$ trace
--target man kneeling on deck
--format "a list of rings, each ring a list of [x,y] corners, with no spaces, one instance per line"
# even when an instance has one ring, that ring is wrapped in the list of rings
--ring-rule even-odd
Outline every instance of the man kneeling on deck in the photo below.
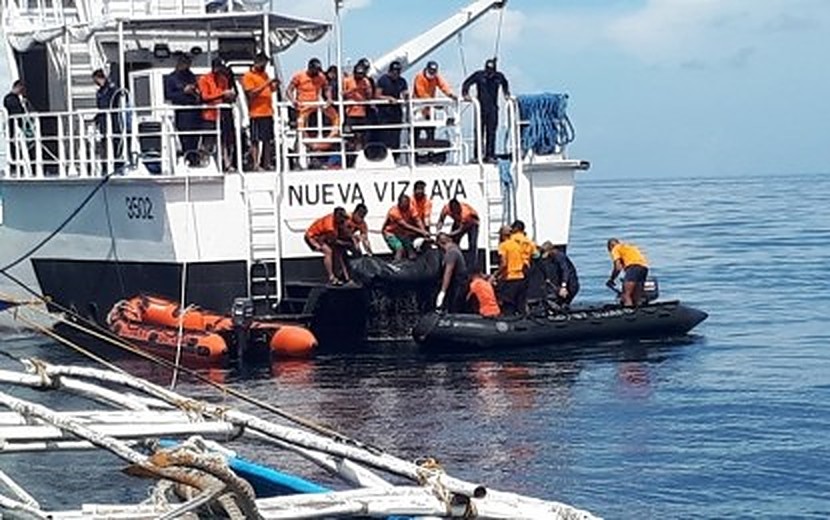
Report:
[[[307,230],[304,237],[306,242],[311,249],[324,255],[323,261],[328,277],[329,284],[337,285],[350,280],[343,257],[344,246],[341,242],[340,237],[349,233],[345,228],[348,216],[345,209],[341,207],[336,207],[333,213],[315,220]],[[341,278],[335,275],[335,269],[340,270],[342,274]]]
[[[640,305],[644,292],[644,286],[648,273],[648,264],[646,258],[636,246],[624,243],[614,237],[607,241],[607,248],[612,259],[613,265],[612,271],[606,285],[614,290],[616,279],[620,272],[624,270],[623,290],[621,295],[623,305],[627,307],[634,307]]]

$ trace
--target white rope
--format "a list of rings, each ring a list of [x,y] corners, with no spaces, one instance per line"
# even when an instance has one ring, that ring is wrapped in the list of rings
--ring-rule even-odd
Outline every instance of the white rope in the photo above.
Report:
[[[181,360],[183,339],[183,323],[185,315],[188,310],[185,306],[186,298],[186,291],[189,248],[185,253],[182,265],[182,270],[180,282],[179,314],[178,321],[176,354],[173,372],[170,385],[171,390],[176,387]],[[188,173],[185,177],[185,236],[188,241],[190,240],[190,185],[189,181],[190,177]]]
[[[507,8],[505,6],[500,9],[498,26],[497,27],[497,34],[495,42],[494,58],[498,59],[499,55],[502,29],[504,18],[504,14]]]

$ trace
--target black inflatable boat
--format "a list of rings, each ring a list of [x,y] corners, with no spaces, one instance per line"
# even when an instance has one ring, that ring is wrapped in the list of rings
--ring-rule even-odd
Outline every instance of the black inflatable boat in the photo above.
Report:
[[[626,308],[616,305],[586,307],[547,313],[539,316],[484,318],[477,315],[449,314],[434,313],[423,316],[413,331],[414,340],[422,346],[434,349],[505,349],[537,345],[553,345],[566,342],[601,341],[624,339],[657,338],[684,335],[708,317],[707,313],[674,301],[650,303],[637,308]]]

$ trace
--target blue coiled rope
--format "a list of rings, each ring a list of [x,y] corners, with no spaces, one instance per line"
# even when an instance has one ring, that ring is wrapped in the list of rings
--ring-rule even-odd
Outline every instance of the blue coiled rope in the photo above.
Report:
[[[536,155],[548,155],[561,152],[562,147],[573,141],[575,136],[574,129],[566,113],[568,98],[568,94],[558,94],[545,93],[532,95],[522,95],[517,97],[521,127],[521,144],[523,155],[532,150]]]

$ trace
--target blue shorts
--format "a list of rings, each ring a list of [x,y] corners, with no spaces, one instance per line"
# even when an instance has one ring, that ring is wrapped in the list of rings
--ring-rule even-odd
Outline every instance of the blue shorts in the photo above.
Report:
[[[638,265],[632,265],[630,266],[626,266],[625,270],[624,281],[626,283],[630,282],[635,283],[644,283],[647,277],[648,273],[648,268],[644,266]]]

